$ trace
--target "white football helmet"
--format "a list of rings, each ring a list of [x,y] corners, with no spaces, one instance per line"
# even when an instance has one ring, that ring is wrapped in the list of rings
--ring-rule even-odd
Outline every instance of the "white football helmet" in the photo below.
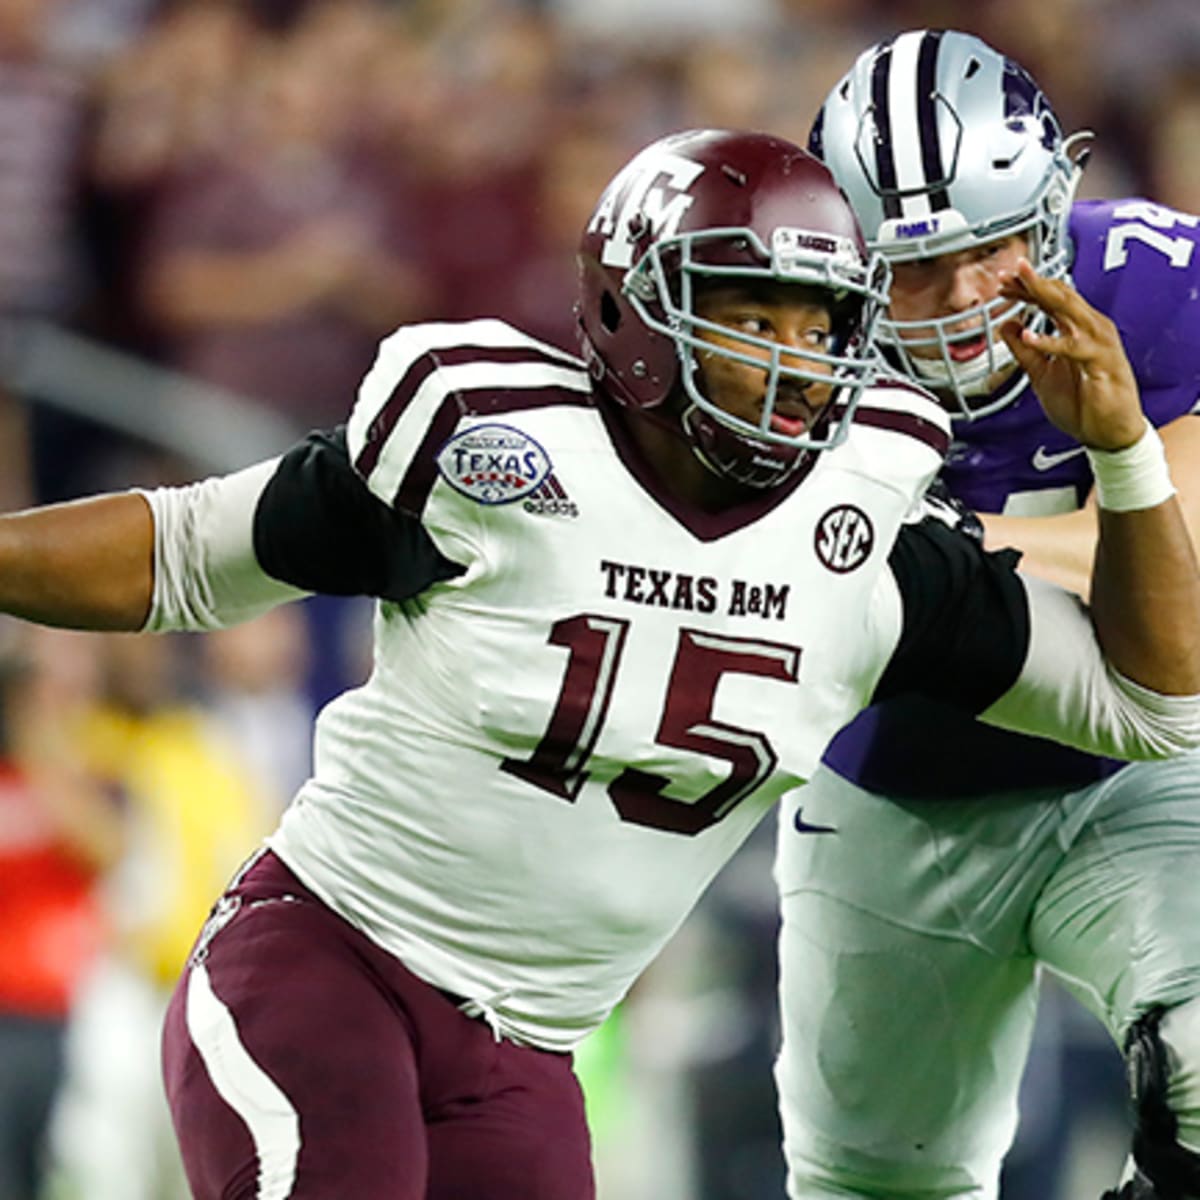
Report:
[[[1046,97],[1026,70],[973,35],[952,31],[916,30],[899,34],[866,50],[826,98],[810,134],[809,149],[824,161],[852,203],[870,249],[881,252],[892,264],[970,249],[1004,236],[1021,234],[1028,240],[1028,259],[1042,276],[1064,278],[1072,262],[1066,222],[1092,134],[1085,132],[1066,138]],[[1036,328],[1045,318],[1002,298],[947,317],[901,322],[886,314],[879,321],[877,340],[910,378],[952,399],[962,417],[979,417],[1009,403],[1025,384],[1020,372],[990,393],[987,381],[1014,362],[997,329],[1005,320],[1021,315]],[[956,362],[948,350],[955,339],[949,328],[973,317],[987,338],[987,349],[970,361]],[[936,349],[936,356],[918,357],[910,351]]]

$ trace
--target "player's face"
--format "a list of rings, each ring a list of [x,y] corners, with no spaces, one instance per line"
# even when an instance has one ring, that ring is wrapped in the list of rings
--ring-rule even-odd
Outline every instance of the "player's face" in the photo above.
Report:
[[[982,315],[976,310],[999,300],[1002,276],[1015,270],[1018,260],[1028,254],[1028,243],[1023,235],[1007,235],[970,249],[894,265],[890,293],[889,317],[895,322],[919,322],[923,320],[952,318],[963,313],[961,322],[951,321],[945,329],[950,340],[948,354],[953,361],[966,364],[987,350]],[[903,332],[906,342],[936,339],[934,326],[913,325]],[[909,346],[912,357],[934,359],[941,356],[936,342]]]
[[[770,352],[741,338],[743,334],[781,346],[782,367],[799,368],[821,375],[830,375],[830,366],[803,353],[807,350],[829,353],[833,320],[828,307],[813,290],[783,283],[711,285],[695,299],[696,315],[724,327],[729,333],[704,332],[703,340],[767,363]],[[701,350],[698,354],[704,395],[732,415],[757,424],[763,411],[768,371]],[[820,383],[785,379],[780,382],[770,423],[778,433],[794,437],[811,428],[816,416],[829,401],[832,388]]]

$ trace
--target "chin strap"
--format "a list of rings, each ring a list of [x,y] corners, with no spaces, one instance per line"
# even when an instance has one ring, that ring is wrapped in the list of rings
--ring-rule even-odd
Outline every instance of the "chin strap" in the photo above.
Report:
[[[815,462],[818,451],[786,447],[758,441],[727,427],[693,404],[682,413],[681,424],[685,436],[699,461],[715,475],[752,489],[769,489],[794,478],[798,472],[807,472]]]

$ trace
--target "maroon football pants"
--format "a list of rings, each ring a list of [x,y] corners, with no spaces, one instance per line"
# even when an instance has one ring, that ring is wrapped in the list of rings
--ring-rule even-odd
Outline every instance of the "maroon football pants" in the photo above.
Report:
[[[463,1016],[451,998],[423,982],[312,896],[275,855],[267,854],[252,865],[221,900],[171,1001],[162,1038],[166,1090],[190,1185],[198,1200],[590,1200],[594,1191],[583,1099],[568,1057],[496,1040],[486,1023]]]

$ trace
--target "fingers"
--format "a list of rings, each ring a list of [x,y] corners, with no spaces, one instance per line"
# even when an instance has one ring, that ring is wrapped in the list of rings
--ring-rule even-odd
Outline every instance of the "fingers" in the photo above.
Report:
[[[1017,326],[1017,335],[1021,343],[1027,350],[1043,356],[1058,356],[1077,357],[1090,353],[1090,343],[1084,343],[1078,335],[1072,332],[1038,332],[1030,328],[1021,326],[1019,322],[1011,322]]]
[[[1034,332],[1020,317],[1004,322],[1000,332],[1013,355],[1030,380],[1050,420],[1082,444],[1103,449],[1118,448],[1136,440],[1144,424],[1137,385],[1114,321],[1096,310],[1065,281],[1040,278],[1027,261],[1021,260],[1013,272],[1001,281],[1002,295],[1045,313],[1054,328],[1047,332]]]
[[[1063,334],[1074,332],[1087,336],[1098,335],[1100,323],[1106,319],[1088,304],[1072,285],[1060,279],[1052,279],[1039,276],[1026,258],[1020,258],[1013,272],[1001,277],[1001,294],[1011,299],[1033,304],[1049,316]],[[1058,350],[1046,350],[1052,353]]]
[[[1069,303],[1071,297],[1077,297],[1079,293],[1061,280],[1039,276],[1028,259],[1021,257],[1012,272],[1006,272],[1000,276],[1002,293],[1011,297],[1035,303],[1040,307],[1059,308]]]
[[[1033,333],[1018,320],[1014,319],[1004,323],[1000,328],[999,332],[1022,370],[1035,382],[1043,366],[1052,353],[1036,343],[1039,339],[1038,335],[1027,336]]]
[[[1001,290],[1006,297],[1038,307],[1053,323],[1053,330],[1038,332],[1025,327],[1020,334],[1021,344],[1043,356],[1061,356],[1081,361],[1120,353],[1120,340],[1116,328],[1108,317],[1094,308],[1066,281],[1040,277],[1026,259],[1020,259],[1013,273],[1003,276]],[[1006,337],[1013,352],[1017,353],[1011,340]]]

